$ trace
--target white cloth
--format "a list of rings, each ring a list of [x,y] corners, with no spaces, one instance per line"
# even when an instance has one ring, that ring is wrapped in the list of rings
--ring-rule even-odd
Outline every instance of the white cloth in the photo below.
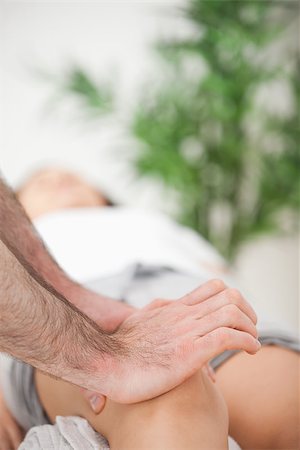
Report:
[[[31,428],[27,434],[23,443],[19,446],[19,450],[101,450],[105,450],[109,449],[108,443],[104,438],[94,431],[85,419],[78,417],[65,417],[57,416],[55,425],[45,425]]]
[[[22,444],[20,445],[19,450],[102,450],[110,450],[107,441],[100,435],[93,431],[86,420],[78,417],[63,417],[57,416],[55,425],[46,425],[32,428],[27,434]],[[229,439],[229,450],[241,450],[237,443],[230,438]]]
[[[148,265],[168,266],[194,275],[205,274],[211,266],[225,266],[225,262],[211,245],[198,234],[190,229],[181,226],[160,213],[125,207],[88,208],[63,210],[43,216],[35,221],[35,226],[53,255],[60,265],[71,277],[79,282],[85,282],[99,277],[112,275],[137,262]]]

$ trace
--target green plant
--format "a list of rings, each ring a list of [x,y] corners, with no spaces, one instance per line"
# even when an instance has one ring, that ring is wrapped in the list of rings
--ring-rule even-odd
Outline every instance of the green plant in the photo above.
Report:
[[[299,81],[295,54],[287,54],[277,47],[277,63],[269,64],[267,48],[285,36],[297,8],[297,2],[250,1],[240,0],[189,0],[183,14],[192,23],[194,32],[191,38],[159,43],[157,47],[162,57],[162,70],[165,74],[155,88],[148,84],[133,116],[131,130],[139,143],[139,147],[132,161],[138,175],[160,179],[178,194],[179,210],[178,220],[198,231],[214,245],[229,261],[233,259],[240,245],[246,240],[258,233],[282,229],[281,211],[298,212],[300,204],[299,194],[300,190],[299,115]],[[293,97],[294,105],[286,116],[261,108],[257,101],[257,95],[262,86],[268,85],[277,79],[291,90]],[[95,84],[90,92],[98,92]]]
[[[133,132],[143,144],[135,159],[135,164],[139,173],[163,179],[165,184],[175,189],[180,195],[180,220],[198,231],[210,241],[229,259],[233,259],[241,243],[255,234],[265,231],[278,230],[281,225],[277,214],[284,209],[299,210],[300,179],[299,124],[299,83],[296,67],[282,68],[282,63],[290,63],[280,53],[280,64],[270,66],[262,55],[263,50],[281,36],[292,16],[283,8],[279,10],[274,2],[230,1],[216,0],[212,1],[192,0],[185,11],[186,17],[193,22],[196,31],[193,37],[182,41],[161,43],[158,48],[169,67],[168,76],[155,91],[141,101],[133,122]],[[290,116],[285,118],[263,110],[257,106],[256,95],[261,86],[277,79],[288,84],[294,95],[295,104]],[[207,71],[204,76],[197,76],[197,69],[202,63]],[[187,63],[194,68],[195,73],[186,70]],[[250,131],[254,124],[257,130]],[[271,147],[276,142],[277,148]]]
[[[114,96],[112,87],[110,83],[96,83],[86,71],[78,65],[73,64],[65,71],[57,76],[44,71],[38,70],[37,73],[38,77],[52,86],[54,85],[54,92],[51,98],[51,102],[56,106],[58,102],[60,102],[66,98],[66,93],[69,98],[76,100],[75,110],[80,111],[80,117],[86,120],[91,120],[104,117],[112,112],[114,108],[113,103]]]

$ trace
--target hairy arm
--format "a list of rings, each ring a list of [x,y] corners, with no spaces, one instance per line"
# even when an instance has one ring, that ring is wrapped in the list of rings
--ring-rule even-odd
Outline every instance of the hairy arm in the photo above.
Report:
[[[11,190],[0,180],[0,350],[26,362],[43,371],[84,387],[93,389],[101,392],[103,383],[109,375],[108,367],[113,359],[117,359],[119,352],[124,354],[122,341],[103,329],[80,310],[80,300],[70,303],[62,293],[70,293],[76,300],[78,293],[85,291],[80,286],[68,279],[46,250],[43,244]],[[90,377],[92,381],[89,385],[86,381]]]
[[[102,327],[110,331],[116,328],[132,311],[130,307],[114,300],[94,293],[88,290],[68,277],[51,256],[12,190],[11,190],[0,177],[0,239],[12,252],[17,257],[17,253],[37,272],[38,272],[45,281],[52,286],[78,308],[84,312],[94,320]]]
[[[91,320],[70,303],[50,286],[23,260],[20,254],[17,259],[14,254],[0,241],[0,284],[1,288],[0,297],[0,351],[7,353],[53,375],[84,386],[87,375],[97,371],[98,382],[101,387],[101,376],[106,377],[106,361],[113,355],[117,355],[121,345],[117,343],[115,338],[102,330]],[[93,364],[97,360],[97,369]],[[27,267],[26,271],[21,262]]]
[[[14,249],[18,249],[18,253],[50,284],[63,294],[67,292],[74,298],[74,292],[80,286],[68,279],[62,270],[50,255],[25,212],[12,190],[6,185],[4,181],[0,179],[0,237],[3,242],[14,253]]]

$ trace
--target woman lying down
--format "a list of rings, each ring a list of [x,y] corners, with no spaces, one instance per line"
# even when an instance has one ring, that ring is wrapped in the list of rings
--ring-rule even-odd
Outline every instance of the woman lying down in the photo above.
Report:
[[[262,347],[258,352],[253,339],[240,340],[240,349],[246,352],[225,351],[210,362],[215,374],[206,366],[173,390],[152,400],[130,405],[118,404],[108,399],[90,407],[79,388],[63,381],[54,379],[21,362],[6,358],[2,370],[2,393],[0,397],[0,450],[16,449],[24,436],[24,432],[34,426],[54,423],[56,416],[79,416],[85,418],[95,430],[106,438],[112,450],[128,450],[225,449],[228,445],[228,434],[244,449],[299,449],[299,346],[296,340],[288,334],[262,328],[258,331]],[[89,185],[74,175],[58,170],[45,170],[33,176],[19,192],[19,197],[28,213],[33,219],[40,218],[35,224],[61,266],[75,278],[91,280],[86,284],[94,290],[125,301],[134,306],[142,307],[155,297],[177,298],[220,273],[222,262],[208,245],[197,236],[170,223],[164,219],[138,213],[119,208],[105,208],[107,201]],[[256,314],[238,291],[216,282],[215,289],[201,304],[204,314],[210,314],[215,322],[210,326],[225,326],[235,330],[244,331],[245,335],[256,337]],[[75,247],[82,260],[73,257],[71,251]],[[68,211],[54,212],[69,207]],[[111,248],[117,248],[115,256]],[[229,344],[224,342],[224,351]]]

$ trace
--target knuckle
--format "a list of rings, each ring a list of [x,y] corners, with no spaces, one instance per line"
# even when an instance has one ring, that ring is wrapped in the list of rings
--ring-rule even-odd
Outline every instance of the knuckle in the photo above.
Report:
[[[226,311],[226,315],[233,319],[238,319],[240,316],[240,311],[238,307],[234,304],[229,304],[224,308]]]
[[[229,302],[232,303],[236,304],[240,303],[242,297],[240,292],[238,289],[234,288],[228,288],[226,291],[226,296]]]
[[[230,341],[230,336],[228,330],[225,328],[220,328],[216,334],[216,343],[219,349],[222,351],[226,350]]]
[[[226,288],[226,286],[223,280],[219,279],[215,278],[217,279],[211,279],[209,283],[211,284],[212,288],[214,288],[216,290],[221,290]]]

